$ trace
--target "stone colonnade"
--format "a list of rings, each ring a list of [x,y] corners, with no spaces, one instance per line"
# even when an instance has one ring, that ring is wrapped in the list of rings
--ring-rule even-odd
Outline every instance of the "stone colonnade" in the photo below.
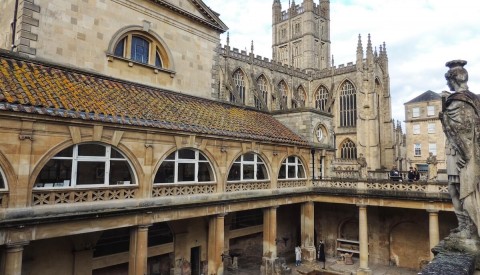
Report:
[[[208,275],[223,275],[224,271],[224,267],[223,263],[225,250],[225,214],[210,216],[209,222],[208,237]],[[274,263],[277,258],[277,206],[265,208],[263,214],[264,221],[263,226],[263,255],[261,273],[263,275],[268,275],[273,274]],[[130,235],[129,270],[129,275],[144,275],[147,271],[148,243],[148,229],[150,224],[136,226],[131,228]],[[315,254],[314,233],[314,202],[306,202],[301,204],[301,233],[302,257],[304,261],[313,261],[316,259]],[[359,216],[359,233],[360,259],[359,268],[356,273],[362,275],[373,274],[369,267],[367,206],[363,204],[358,204]],[[18,242],[6,246],[5,269],[5,275],[17,275],[21,274],[22,266],[22,259],[24,247],[30,242]],[[429,214],[429,231],[430,249],[439,243],[439,231],[438,210],[427,210]],[[75,274],[82,274],[80,269],[79,273],[75,272]]]

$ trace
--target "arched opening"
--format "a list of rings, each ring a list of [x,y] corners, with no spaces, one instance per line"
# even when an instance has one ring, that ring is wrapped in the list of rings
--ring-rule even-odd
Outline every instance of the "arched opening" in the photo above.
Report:
[[[340,127],[355,127],[356,125],[357,114],[356,109],[356,91],[353,85],[350,81],[346,81],[341,85],[340,100]]]
[[[315,94],[315,108],[325,112],[330,110],[327,110],[328,92],[328,90],[323,85],[319,87]]]
[[[357,150],[356,145],[352,140],[348,139],[347,139],[341,143],[340,146],[340,158],[343,159],[356,159],[357,157]]]

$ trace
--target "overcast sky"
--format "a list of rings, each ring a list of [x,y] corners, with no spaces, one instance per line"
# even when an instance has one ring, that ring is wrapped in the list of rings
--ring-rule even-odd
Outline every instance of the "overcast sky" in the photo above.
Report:
[[[368,33],[371,34],[372,44],[377,47],[385,41],[389,60],[393,116],[397,120],[404,121],[404,103],[429,90],[440,92],[448,89],[444,77],[446,60],[463,59],[469,61],[465,68],[469,71],[469,87],[472,92],[480,95],[480,3],[476,0],[331,0],[331,49],[336,65],[355,62],[358,34],[361,34],[365,50]],[[272,0],[244,0],[240,1],[224,0],[204,0],[213,10],[219,13],[222,21],[229,27],[230,39],[230,46],[250,52],[250,42],[254,40],[254,53],[271,59],[271,22]],[[281,0],[283,11],[288,7],[288,0]],[[222,44],[226,44],[226,33],[222,37]],[[303,0],[296,0],[297,5]],[[318,4],[320,0],[313,0]]]

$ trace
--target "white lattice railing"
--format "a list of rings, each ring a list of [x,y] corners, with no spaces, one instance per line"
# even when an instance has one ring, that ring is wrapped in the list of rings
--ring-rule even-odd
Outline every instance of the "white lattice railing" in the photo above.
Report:
[[[347,181],[314,181],[313,185],[317,187],[332,188],[336,188],[353,189],[357,189],[358,183],[359,182]]]
[[[211,194],[216,192],[217,188],[217,184],[215,183],[201,184],[203,183],[196,183],[194,184],[161,184],[153,186],[152,196],[155,197],[183,196],[188,195],[207,194]]]
[[[414,184],[406,182],[388,182],[386,183],[371,182],[367,183],[367,189],[372,190],[378,190],[399,191],[405,191],[422,192],[426,192],[427,190],[427,185],[423,184]]]
[[[290,180],[286,181],[278,181],[277,184],[277,188],[289,188],[302,187],[306,187],[307,185],[307,181],[305,180]]]
[[[124,187],[88,189],[82,189],[68,190],[64,189],[58,190],[33,190],[32,203],[33,206],[50,205],[60,204],[79,203],[86,202],[107,201],[129,199],[134,199],[138,188],[136,185],[131,187]]]
[[[231,183],[227,183],[226,188],[226,192],[248,191],[257,190],[270,189],[270,182],[268,181],[266,182],[245,182]]]

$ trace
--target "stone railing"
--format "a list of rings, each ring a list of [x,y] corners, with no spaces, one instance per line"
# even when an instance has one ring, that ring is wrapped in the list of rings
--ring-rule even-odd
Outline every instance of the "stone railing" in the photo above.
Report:
[[[260,182],[245,182],[227,183],[226,188],[226,192],[251,191],[256,190],[260,190],[269,189],[270,187],[270,181],[262,181]]]
[[[153,186],[152,197],[160,197],[181,196],[191,195],[206,194],[212,194],[217,192],[217,183],[193,183],[191,184],[157,184]]]
[[[283,180],[277,182],[277,188],[289,188],[302,187],[306,187],[307,185],[307,180]]]
[[[116,186],[115,187],[83,189],[49,189],[33,190],[32,203],[33,206],[65,204],[73,203],[106,201],[130,199],[134,199],[138,190],[138,186],[124,186],[120,187]]]

